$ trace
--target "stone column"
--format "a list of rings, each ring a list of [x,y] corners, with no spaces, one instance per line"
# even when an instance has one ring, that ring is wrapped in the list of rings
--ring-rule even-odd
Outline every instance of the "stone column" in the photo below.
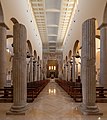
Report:
[[[71,74],[71,82],[72,80],[72,62],[71,64],[71,68],[70,66]]]
[[[75,82],[76,81],[75,76],[75,57],[73,57],[72,70],[72,81]]]
[[[99,81],[102,86],[107,87],[107,22],[105,25],[104,23],[99,27],[100,31],[100,81]]]
[[[37,81],[39,81],[39,66],[40,66],[38,61],[37,64]]]
[[[37,81],[37,62],[36,60],[35,67],[35,81]]]
[[[27,34],[25,26],[21,24],[17,23],[15,25],[14,23],[13,30],[13,49],[14,53],[13,62],[13,104],[10,110],[10,113],[7,114],[25,114],[26,107],[27,93],[26,72],[26,44]]]
[[[0,74],[0,88],[4,88],[4,86],[6,82],[6,25],[4,23],[0,23],[0,69],[1,67]]]
[[[40,63],[40,80],[42,80],[42,67]]]
[[[34,60],[33,63],[33,81],[36,81],[36,60]]]
[[[78,64],[76,62],[76,78],[78,81]]]
[[[29,78],[30,69],[29,60],[27,60],[27,83],[30,82],[29,80],[30,76]],[[27,57],[27,59],[28,59],[28,58]]]
[[[64,80],[66,80],[66,65],[64,63]]]
[[[80,107],[81,112],[86,115],[96,114],[100,114],[99,111],[98,107],[96,105],[96,82],[95,65],[95,19],[93,18],[91,19],[89,19],[84,22],[82,26],[82,49],[81,54],[82,58],[81,61],[81,65],[82,69],[81,67],[82,77],[81,75],[82,83],[82,90],[83,102],[81,106]]]
[[[31,54],[30,61],[30,82],[33,82],[33,58]]]
[[[65,70],[66,70],[65,73],[66,71],[65,75],[65,77],[66,75],[65,80],[68,81],[68,63],[66,63]]]
[[[71,66],[69,61],[68,63],[68,81],[72,80],[71,79]]]

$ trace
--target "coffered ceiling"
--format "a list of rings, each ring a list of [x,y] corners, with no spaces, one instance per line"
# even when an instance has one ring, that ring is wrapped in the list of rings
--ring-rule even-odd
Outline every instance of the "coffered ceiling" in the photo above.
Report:
[[[76,5],[76,0],[29,0],[29,1],[31,5],[32,9],[35,19],[36,22],[38,27],[39,33],[41,37],[43,44],[43,48],[44,52],[45,50],[49,52],[55,52],[59,50],[62,50],[62,45],[66,35],[69,28],[70,20],[71,22],[72,14],[74,9],[75,3]]]

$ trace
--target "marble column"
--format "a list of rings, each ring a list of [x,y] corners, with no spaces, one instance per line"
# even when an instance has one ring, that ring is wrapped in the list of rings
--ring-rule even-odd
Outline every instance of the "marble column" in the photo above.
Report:
[[[25,114],[25,111],[27,107],[26,108],[27,104],[26,102],[27,98],[27,88],[26,71],[26,44],[27,34],[25,26],[21,24],[17,23],[15,25],[14,23],[13,30],[13,50],[14,54],[13,61],[13,104],[9,112],[6,113],[9,114]]]
[[[0,69],[1,67],[0,74],[0,88],[4,88],[4,86],[6,82],[6,25],[4,23],[0,23]]]
[[[100,81],[99,81],[102,86],[107,87],[107,22],[106,24],[104,23],[99,27],[100,31]]]
[[[82,66],[81,70],[82,74],[81,72],[82,77],[81,75],[82,83],[82,91],[83,101],[80,107],[81,112],[86,115],[102,114],[98,112],[100,111],[99,110],[97,106],[96,105],[96,82],[95,65],[95,19],[93,18],[91,19],[89,19],[84,22],[82,26],[82,46],[81,57],[82,55],[81,64],[81,68]]]
[[[76,82],[75,75],[75,57],[73,57],[72,70],[72,81],[75,82]]]
[[[33,82],[33,58],[31,54],[30,61],[30,82]]]

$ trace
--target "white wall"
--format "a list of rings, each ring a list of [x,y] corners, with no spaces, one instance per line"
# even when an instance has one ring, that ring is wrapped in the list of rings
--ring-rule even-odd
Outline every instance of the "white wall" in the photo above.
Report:
[[[75,12],[75,14],[73,18],[73,22],[72,20],[71,25],[69,32],[70,36],[68,36],[65,40],[65,42],[63,46],[64,50],[63,51],[63,59],[65,59],[66,55],[68,56],[69,51],[72,50],[73,52],[73,47],[75,43],[76,40],[79,40],[80,41],[80,45],[81,47],[82,37],[82,23],[86,20],[92,18],[96,18],[98,22],[98,26],[101,25],[102,22],[104,9],[106,4],[107,0],[78,0],[79,3],[78,4],[77,8]],[[74,21],[75,19],[75,23]]]
[[[34,18],[31,12],[30,7],[27,0],[1,0],[2,8],[3,8],[4,18],[6,25],[11,29],[8,32],[8,34],[12,34],[13,32],[13,23],[9,20],[13,17],[16,18],[19,22],[20,23],[25,25],[27,29],[27,40],[30,40],[34,51],[34,49],[37,51],[37,55],[41,57],[39,58],[42,59],[42,45],[41,38],[40,38],[36,23],[35,24]]]

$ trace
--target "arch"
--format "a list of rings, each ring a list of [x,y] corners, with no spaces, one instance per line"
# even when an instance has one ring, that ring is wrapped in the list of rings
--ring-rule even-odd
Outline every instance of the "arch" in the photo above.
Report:
[[[72,56],[72,51],[70,50],[68,56],[70,60]]]
[[[106,3],[103,16],[103,23],[107,23],[107,3]]]
[[[76,40],[75,45],[74,43],[73,54],[75,56],[80,48],[80,45],[79,40]]]
[[[10,19],[14,24],[15,24],[19,23],[17,19],[13,17]]]
[[[35,49],[34,51],[34,57],[36,60],[37,57],[37,53]]]
[[[95,23],[96,34],[96,38],[100,39],[100,30],[98,28],[98,20],[96,18]]]
[[[0,23],[3,23],[4,21],[4,16],[2,6],[0,1]]]
[[[32,46],[30,40],[27,40],[27,43],[30,54],[32,55]]]
[[[40,61],[40,57],[38,55],[38,61]]]
[[[69,61],[68,60],[68,57],[66,55],[65,62]]]

